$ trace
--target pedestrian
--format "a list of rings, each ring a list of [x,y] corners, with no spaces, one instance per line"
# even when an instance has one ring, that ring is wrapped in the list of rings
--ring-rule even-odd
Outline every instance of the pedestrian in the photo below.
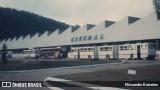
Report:
[[[133,52],[130,56],[130,59],[133,60],[134,59],[134,55]]]

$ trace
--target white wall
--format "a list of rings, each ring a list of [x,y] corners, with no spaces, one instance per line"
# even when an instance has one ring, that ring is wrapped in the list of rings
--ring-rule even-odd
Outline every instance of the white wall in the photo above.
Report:
[[[105,27],[106,20],[88,30],[87,29],[87,25],[90,26],[87,24],[77,29],[76,31],[72,32],[72,27],[70,27],[66,30],[60,34],[59,33],[59,29],[55,30],[53,33],[48,36],[48,31],[47,31],[44,33],[39,37],[37,32],[31,39],[29,34],[28,36],[27,36],[23,39],[22,35],[19,39],[14,38],[13,40],[7,40],[5,43],[5,40],[2,40],[1,44],[0,42],[0,46],[1,48],[3,44],[6,43],[8,47],[8,49],[29,48],[40,47],[55,46],[70,45],[83,44],[94,43],[109,42],[126,41],[133,40],[152,39],[159,39],[160,37],[160,21],[155,20],[157,19],[155,12],[143,18],[138,20],[135,22],[131,24],[128,24],[128,21],[129,17],[126,17],[119,21],[107,27]],[[71,38],[75,37],[94,35],[100,35],[102,34],[104,35],[104,39],[102,40],[90,40],[83,41],[71,42]]]
[[[65,45],[70,45],[71,43],[71,41],[70,40],[72,36],[72,32],[70,31],[72,31],[72,27],[70,27],[62,33],[58,35],[57,40],[58,38],[57,44],[56,42],[56,46],[59,46],[64,45],[65,42]]]
[[[134,40],[149,39],[153,39],[160,38],[160,21],[157,21],[157,18],[155,13],[153,13],[149,15],[140,20],[139,20],[128,27],[131,29],[130,32],[130,40]]]

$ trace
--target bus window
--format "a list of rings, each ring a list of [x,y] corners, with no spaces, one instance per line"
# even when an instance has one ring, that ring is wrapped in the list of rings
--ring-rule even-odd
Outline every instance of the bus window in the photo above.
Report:
[[[93,48],[91,48],[91,52],[93,52]]]
[[[120,45],[119,50],[124,50],[124,48],[125,47],[121,46]]]
[[[128,48],[129,47],[125,46],[125,50],[128,50]]]
[[[153,49],[156,49],[156,45],[153,45]]]
[[[109,47],[105,47],[105,51],[109,51]]]
[[[129,46],[129,50],[133,50],[132,46],[130,44]]]
[[[145,43],[144,45],[143,43],[141,46],[142,49],[145,49],[146,47]]]
[[[87,48],[82,49],[85,51],[83,52],[88,52]]]
[[[93,48],[88,48],[88,52],[92,52]]]
[[[156,48],[155,44],[150,44],[149,47],[149,49],[155,49]]]
[[[40,54],[40,51],[39,50],[35,50],[35,52],[36,54]]]
[[[112,47],[110,47],[110,51],[112,51]]]
[[[80,52],[84,52],[84,49],[82,48],[81,47]]]
[[[107,47],[106,46],[105,51],[112,51],[112,47]]]
[[[104,47],[100,47],[100,51],[104,51]]]

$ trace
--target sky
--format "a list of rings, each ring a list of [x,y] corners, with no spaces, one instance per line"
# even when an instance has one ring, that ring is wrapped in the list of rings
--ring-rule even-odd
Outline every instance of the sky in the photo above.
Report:
[[[41,15],[45,17],[51,18],[56,20],[59,21],[64,22],[71,25],[77,25],[77,24],[82,26],[86,24],[94,24],[96,25],[102,22],[103,20],[116,21],[116,22],[122,19],[127,16],[133,16],[142,18],[148,15],[153,12],[154,12],[154,8],[152,4],[152,0],[0,0],[0,7],[7,7],[14,8],[20,10],[24,10]]]

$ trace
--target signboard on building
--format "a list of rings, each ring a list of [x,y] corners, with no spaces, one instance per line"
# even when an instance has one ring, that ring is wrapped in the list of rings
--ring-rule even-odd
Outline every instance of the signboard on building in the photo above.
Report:
[[[71,42],[78,42],[85,41],[98,40],[103,40],[104,39],[104,35],[102,34],[98,35],[91,35],[85,36],[73,37],[71,38]]]

